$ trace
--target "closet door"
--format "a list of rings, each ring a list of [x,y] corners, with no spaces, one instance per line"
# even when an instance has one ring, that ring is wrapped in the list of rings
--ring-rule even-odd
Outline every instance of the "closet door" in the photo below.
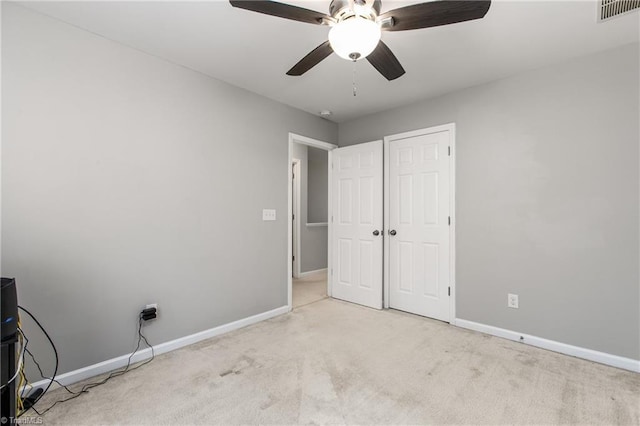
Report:
[[[331,217],[333,233],[332,238],[332,297],[378,309],[382,309],[383,209],[383,141],[377,141],[332,150],[332,208]]]
[[[452,204],[450,197],[450,150],[453,126],[440,127],[396,135],[385,138],[388,156],[388,235],[388,253],[389,307],[445,321],[450,321],[450,209]]]

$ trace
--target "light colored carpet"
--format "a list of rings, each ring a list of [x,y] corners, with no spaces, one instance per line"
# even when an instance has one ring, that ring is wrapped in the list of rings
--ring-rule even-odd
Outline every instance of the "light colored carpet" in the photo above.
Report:
[[[327,271],[323,271],[300,278],[294,278],[292,285],[292,302],[293,308],[295,308],[319,301],[327,297]]]
[[[44,424],[452,424],[639,424],[640,375],[458,328],[439,322],[395,311],[378,311],[330,299],[326,299],[297,309],[290,313],[159,357],[150,364],[117,378],[77,399],[57,406],[44,417]],[[47,397],[40,407],[65,394],[59,389]]]

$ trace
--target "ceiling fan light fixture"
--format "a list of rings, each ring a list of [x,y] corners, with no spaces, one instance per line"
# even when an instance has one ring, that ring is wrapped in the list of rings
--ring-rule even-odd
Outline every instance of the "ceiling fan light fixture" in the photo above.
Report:
[[[345,59],[353,61],[364,58],[370,54],[375,49],[379,42],[381,37],[381,30],[379,25],[374,21],[357,16],[357,15],[338,23],[332,27],[329,33],[329,40],[331,47],[336,54]]]

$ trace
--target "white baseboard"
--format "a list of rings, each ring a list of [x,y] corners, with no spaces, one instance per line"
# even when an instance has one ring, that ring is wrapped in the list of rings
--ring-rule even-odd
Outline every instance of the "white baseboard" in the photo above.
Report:
[[[453,325],[460,327],[523,343],[556,352],[623,369],[635,372],[640,373],[640,360],[636,360],[580,347],[517,332],[483,324],[471,321],[456,318]]]
[[[326,272],[327,270],[327,268],[324,268],[320,269],[304,272],[299,273],[298,278],[300,278],[311,275],[316,274],[322,272]]]
[[[159,355],[168,352],[220,335],[281,315],[290,312],[288,305],[265,312],[216,327],[153,346],[155,355]],[[124,367],[127,363],[128,359],[131,354],[126,354],[121,356],[56,376],[56,380],[65,386],[102,374]],[[151,349],[147,348],[137,352],[131,359],[131,364],[146,360],[151,357]],[[49,380],[44,379],[33,384],[32,389],[45,387],[49,384]],[[52,387],[56,386],[55,382]]]

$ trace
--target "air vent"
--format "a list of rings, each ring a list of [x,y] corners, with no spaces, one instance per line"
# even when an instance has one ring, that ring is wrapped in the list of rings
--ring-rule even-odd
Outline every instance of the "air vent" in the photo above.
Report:
[[[620,15],[628,13],[640,9],[640,0],[601,0],[600,3],[599,17],[599,21],[605,21]]]

